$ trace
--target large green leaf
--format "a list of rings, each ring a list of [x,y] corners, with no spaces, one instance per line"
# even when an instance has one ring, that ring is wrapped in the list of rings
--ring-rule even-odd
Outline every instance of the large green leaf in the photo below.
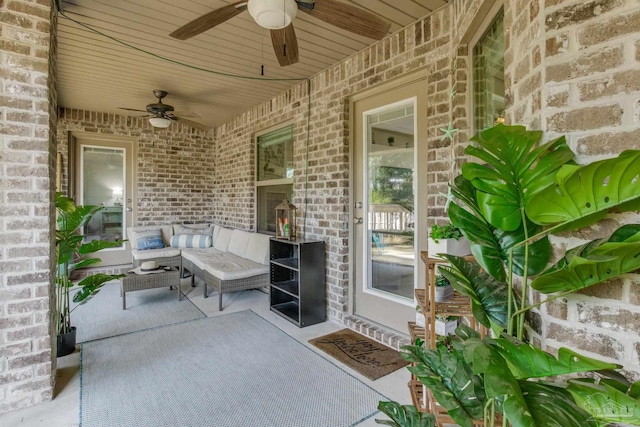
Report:
[[[425,386],[429,388],[440,405],[444,407],[452,418],[462,427],[473,427],[473,420],[482,419],[485,399],[481,378],[473,373],[470,365],[465,362],[462,352],[439,343],[435,350],[428,350],[421,346],[404,346],[402,355],[405,359],[415,363],[415,366],[408,368]]]
[[[464,152],[481,160],[487,164],[468,163],[462,164],[462,173],[478,190],[477,201],[483,216],[492,226],[505,231],[516,231],[522,224],[523,212],[531,197],[554,183],[553,177],[558,169],[573,158],[573,154],[562,137],[536,147],[542,136],[541,131],[527,131],[523,126],[509,126],[499,125],[484,131],[472,139],[478,146],[469,145]]]
[[[603,425],[615,422],[634,425],[640,425],[640,401],[620,391],[614,387],[602,383],[597,385],[583,380],[571,380],[567,389],[581,408],[587,412],[595,419],[603,422]]]
[[[83,236],[77,235],[71,235],[66,237],[62,237],[58,238],[58,233],[56,233],[56,259],[58,265],[67,263],[71,261],[73,257],[76,253],[83,239]]]
[[[401,405],[396,402],[388,402],[380,401],[377,408],[392,420],[382,420],[376,419],[376,423],[396,427],[431,427],[435,426],[435,417],[431,414],[420,412],[413,405]]]
[[[58,230],[64,232],[75,233],[82,227],[88,223],[94,214],[102,210],[104,207],[87,205],[88,206],[76,206],[76,209],[69,212],[58,210],[57,227]]]
[[[527,363],[547,365],[554,364],[545,357],[524,357],[523,355],[507,354],[502,350],[500,344],[511,342],[503,339],[496,340],[488,338],[483,340],[475,338],[465,341],[465,354],[467,359],[472,361],[474,373],[483,375],[487,398],[498,398],[504,396],[502,411],[512,427],[549,427],[585,426],[594,425],[586,422],[588,415],[577,406],[568,393],[562,388],[529,382],[526,377],[520,377],[522,369],[518,367]],[[546,369],[550,373],[556,369]]]
[[[446,277],[456,290],[470,299],[474,316],[482,325],[500,332],[507,327],[508,290],[506,284],[498,281],[482,270],[479,264],[466,261],[460,257],[445,254],[443,257],[448,261],[449,265],[440,265],[439,272]]]
[[[104,284],[112,280],[118,279],[127,276],[124,274],[110,275],[99,273],[85,278],[78,283],[80,290],[73,296],[73,301],[77,303],[83,304],[87,302],[97,294]]]
[[[562,388],[554,385],[537,382],[519,380],[519,385],[522,392],[522,398],[533,424],[521,424],[523,425],[539,427],[594,427],[598,425],[589,413],[576,404],[569,393]],[[514,396],[505,400],[504,411],[507,418],[516,427],[514,421],[523,410],[519,398]]]
[[[527,215],[536,223],[544,225],[567,223],[562,229],[570,229],[581,228],[602,218],[610,209],[615,208],[622,210],[636,210],[640,207],[637,202],[640,202],[640,150],[628,150],[623,152],[617,157],[596,162],[583,166],[565,166],[557,173],[557,185],[545,189],[532,197],[526,208]],[[581,221],[586,218],[590,221]]]
[[[455,179],[452,189],[454,196],[464,204],[467,209],[464,209],[454,202],[449,208],[449,216],[453,224],[457,226],[469,240],[472,254],[483,269],[498,281],[506,281],[505,268],[511,249],[529,237],[538,233],[542,228],[527,220],[525,224],[527,228],[527,233],[522,225],[517,229],[509,232],[498,229],[487,222],[480,212],[480,208],[475,198],[477,193],[474,187],[461,175]],[[534,275],[540,273],[548,263],[551,255],[551,246],[546,236],[529,245],[528,264],[528,275]],[[523,276],[526,259],[524,245],[517,247],[513,255],[513,270],[515,274]]]
[[[510,369],[515,378],[519,379],[538,378],[568,374],[621,368],[619,365],[587,357],[566,348],[559,349],[557,358],[550,354],[528,343],[520,342],[511,337],[503,337],[487,341],[508,363]]]
[[[76,206],[74,201],[70,198],[65,196],[62,192],[56,192],[55,197],[55,203],[56,209],[61,211],[68,212],[75,210]]]
[[[640,225],[636,224],[621,226],[608,240],[599,239],[569,250],[563,258],[530,283],[533,288],[543,293],[566,292],[577,291],[640,268]]]

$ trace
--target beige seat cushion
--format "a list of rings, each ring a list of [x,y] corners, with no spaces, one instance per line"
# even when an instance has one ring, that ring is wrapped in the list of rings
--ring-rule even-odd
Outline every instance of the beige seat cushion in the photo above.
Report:
[[[137,261],[144,260],[153,260],[161,258],[174,257],[181,255],[181,250],[176,248],[166,247],[165,248],[157,249],[142,250],[134,249],[131,250],[132,257]]]

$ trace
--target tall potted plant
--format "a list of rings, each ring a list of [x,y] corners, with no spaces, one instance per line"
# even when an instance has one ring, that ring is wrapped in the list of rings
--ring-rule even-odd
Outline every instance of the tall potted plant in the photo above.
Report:
[[[71,299],[70,294],[72,290],[79,289],[73,297],[73,301],[79,304],[84,304],[97,294],[102,286],[108,281],[124,277],[124,274],[112,275],[99,273],[88,276],[81,280],[76,286],[71,280],[71,273],[79,268],[91,266],[100,263],[100,259],[86,256],[103,249],[122,246],[123,241],[113,241],[93,240],[83,244],[83,236],[78,233],[102,207],[95,206],[77,206],[73,200],[58,192],[55,199],[55,203],[57,215],[56,240],[56,310],[57,356],[61,357],[71,353],[75,350],[76,341],[75,337],[76,327],[71,325],[70,315],[73,310],[70,305]]]
[[[471,251],[478,264],[445,254],[450,266],[439,269],[459,292],[470,297],[474,318],[493,331],[493,336],[481,339],[477,333],[461,325],[456,336],[430,350],[421,345],[406,346],[402,355],[416,365],[409,369],[425,384],[454,421],[462,426],[471,426],[478,418],[484,418],[486,425],[494,425],[500,416],[504,417],[503,425],[559,427],[596,426],[616,422],[640,426],[640,383],[631,383],[615,370],[618,365],[586,357],[562,347],[556,357],[525,341],[525,317],[528,311],[547,302],[640,268],[640,225],[624,225],[611,235],[568,250],[558,262],[547,268],[552,253],[548,234],[585,227],[604,217],[610,210],[631,211],[640,209],[640,151],[625,151],[617,157],[582,166],[572,163],[573,155],[563,137],[538,145],[543,133],[528,131],[524,127],[499,125],[473,138],[477,145],[467,147],[465,152],[484,162],[465,164],[452,189],[457,200],[449,210],[450,219],[471,242]],[[418,426],[408,409],[393,405],[397,427]],[[558,376],[589,372],[592,379],[553,380]],[[531,287],[541,293],[540,302],[531,305]],[[515,292],[515,275],[521,276],[519,292]]]

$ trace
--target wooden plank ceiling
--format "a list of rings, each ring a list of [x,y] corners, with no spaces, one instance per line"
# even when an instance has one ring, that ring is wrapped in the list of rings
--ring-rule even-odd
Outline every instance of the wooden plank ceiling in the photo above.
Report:
[[[64,14],[104,34],[100,35],[64,17],[59,15],[58,40],[58,104],[63,107],[125,115],[145,115],[117,109],[123,107],[144,110],[146,105],[156,101],[151,90],[160,89],[170,92],[163,102],[172,105],[177,110],[192,114],[191,119],[211,127],[222,124],[250,108],[273,97],[296,83],[291,81],[266,81],[230,78],[176,64],[123,45],[105,36],[109,36],[148,52],[182,63],[218,72],[260,77],[262,64],[266,78],[302,78],[311,76],[376,41],[342,30],[299,11],[293,23],[298,40],[299,63],[280,68],[273,51],[269,31],[258,26],[246,11],[216,27],[185,41],[169,38],[170,33],[199,16],[236,1],[232,0],[61,0]],[[375,13],[391,23],[390,34],[445,4],[446,0],[341,0]]]

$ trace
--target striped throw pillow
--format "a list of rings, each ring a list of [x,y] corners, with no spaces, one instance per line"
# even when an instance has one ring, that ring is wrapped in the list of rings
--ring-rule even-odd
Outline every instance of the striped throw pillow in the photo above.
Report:
[[[211,247],[212,243],[212,239],[211,235],[201,234],[177,234],[171,237],[171,247],[180,248],[206,248]]]

